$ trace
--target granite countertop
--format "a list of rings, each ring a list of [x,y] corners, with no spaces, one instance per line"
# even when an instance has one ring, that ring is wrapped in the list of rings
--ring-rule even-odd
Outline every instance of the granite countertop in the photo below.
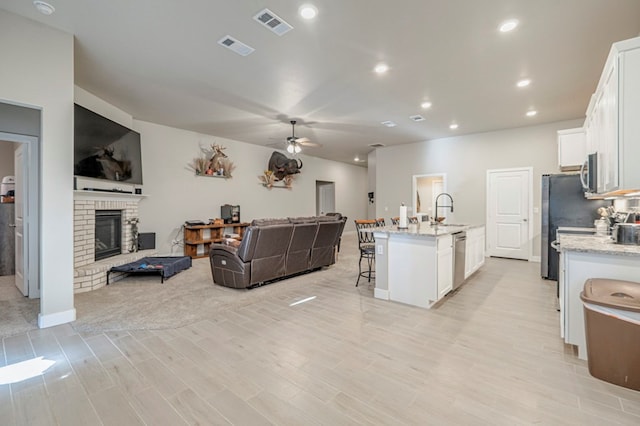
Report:
[[[484,226],[485,225],[466,225],[468,224],[460,225],[430,225],[426,222],[416,224],[408,224],[408,229],[399,229],[396,225],[374,228],[373,233],[385,233],[389,235],[405,235],[419,237],[432,237],[451,234],[467,230]]]
[[[605,237],[592,235],[583,235],[559,234],[559,241],[560,251],[571,251],[593,253],[608,254],[630,256],[636,256],[640,257],[640,246],[636,245],[627,245],[615,244],[610,236]]]

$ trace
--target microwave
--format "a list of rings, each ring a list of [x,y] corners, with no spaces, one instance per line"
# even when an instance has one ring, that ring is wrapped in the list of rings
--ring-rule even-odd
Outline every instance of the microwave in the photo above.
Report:
[[[586,194],[593,194],[598,192],[597,172],[598,164],[598,157],[597,153],[593,153],[588,155],[587,159],[581,168],[580,177],[583,188]]]

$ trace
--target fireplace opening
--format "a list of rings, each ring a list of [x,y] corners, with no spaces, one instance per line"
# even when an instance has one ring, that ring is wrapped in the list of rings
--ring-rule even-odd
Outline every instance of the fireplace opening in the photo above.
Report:
[[[95,259],[96,261],[121,254],[122,211],[118,210],[100,210],[96,212],[95,223]]]

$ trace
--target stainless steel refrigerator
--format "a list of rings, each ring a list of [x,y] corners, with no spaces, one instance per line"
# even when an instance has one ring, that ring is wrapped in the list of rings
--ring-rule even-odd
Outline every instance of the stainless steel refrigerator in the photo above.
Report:
[[[598,207],[611,205],[611,201],[599,200],[589,200],[584,197],[584,191],[578,174],[555,174],[542,176],[542,215],[541,238],[542,242],[541,253],[541,277],[551,280],[558,280],[559,255],[550,245],[555,240],[558,227],[594,227],[594,221],[600,217],[597,211]]]

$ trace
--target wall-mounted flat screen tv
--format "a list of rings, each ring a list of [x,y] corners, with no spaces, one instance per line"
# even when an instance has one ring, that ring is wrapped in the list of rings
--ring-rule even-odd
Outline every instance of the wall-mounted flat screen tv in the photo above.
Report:
[[[89,110],[75,103],[74,108],[74,174],[77,176],[108,180],[131,184],[142,185],[142,167],[140,134]]]

